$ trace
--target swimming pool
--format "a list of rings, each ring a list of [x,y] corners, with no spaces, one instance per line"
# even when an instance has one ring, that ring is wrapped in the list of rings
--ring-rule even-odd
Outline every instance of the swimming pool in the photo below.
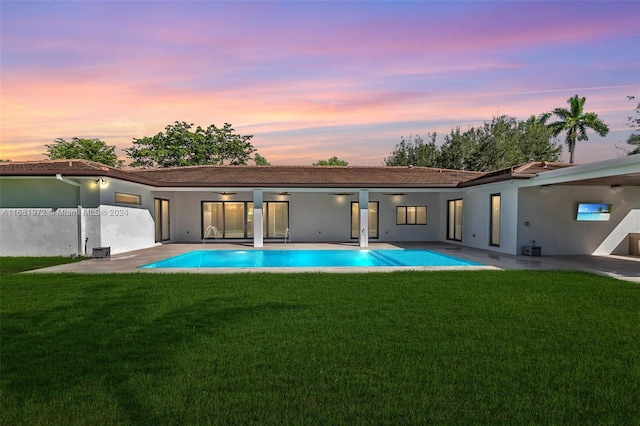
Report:
[[[357,267],[438,266],[442,267],[459,266],[483,266],[478,263],[422,249],[394,250],[382,250],[197,250],[141,266],[141,268],[236,268],[329,267]]]

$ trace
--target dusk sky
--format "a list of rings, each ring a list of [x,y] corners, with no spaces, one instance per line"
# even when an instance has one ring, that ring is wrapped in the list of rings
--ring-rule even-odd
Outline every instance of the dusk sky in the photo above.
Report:
[[[353,165],[382,165],[402,136],[438,132],[437,143],[457,125],[463,130],[504,114],[521,119],[567,105],[567,99],[576,94],[587,98],[584,110],[595,112],[612,129],[605,139],[590,131],[588,141],[577,143],[576,163],[586,163],[618,157],[631,131],[626,122],[640,99],[640,1],[462,1],[362,2],[78,1],[1,1],[1,111],[0,158],[16,161],[45,159],[45,145],[57,138],[98,138],[118,147],[118,154],[129,163],[122,149],[131,146],[131,139],[154,135],[176,120],[203,126],[231,123],[239,135],[255,135],[251,142],[272,165],[306,165],[335,155]],[[563,161],[569,159],[565,146]]]

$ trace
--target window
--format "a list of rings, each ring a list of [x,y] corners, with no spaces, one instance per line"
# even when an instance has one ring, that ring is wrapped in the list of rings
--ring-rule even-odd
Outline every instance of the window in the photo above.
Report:
[[[500,246],[500,227],[501,205],[501,194],[492,194],[490,197],[490,245],[495,246]]]
[[[378,239],[378,202],[368,202],[368,218],[369,226],[368,235],[370,239]],[[351,238],[358,239],[360,234],[359,217],[359,202],[352,202],[351,211]]]
[[[267,238],[285,238],[286,229],[289,227],[288,206],[288,202],[267,202],[263,204],[263,220],[264,236]]]
[[[254,238],[254,207],[253,202],[202,202],[202,238],[214,237],[212,232],[207,233],[206,230],[211,226],[216,228],[218,237],[231,239]],[[264,202],[263,207],[263,235],[267,238],[283,238],[286,230],[289,226],[288,202]]]
[[[245,202],[224,202],[223,219],[223,226],[218,229],[222,229],[225,238],[245,238]]]
[[[462,241],[462,215],[463,199],[457,199],[455,200],[449,200],[448,203],[447,231],[447,239],[457,241]]]
[[[170,240],[169,201],[170,200],[165,199],[155,198],[154,201],[154,208],[155,230],[155,242],[160,242]]]
[[[224,222],[223,218],[224,206],[224,202],[202,202],[202,238],[214,236],[213,234],[220,236],[224,228]],[[215,227],[217,232],[208,231],[209,227]]]
[[[427,206],[398,206],[396,212],[396,225],[427,225]]]
[[[133,204],[140,205],[141,203],[141,199],[140,195],[131,194],[115,192],[114,195],[114,199],[115,203],[128,204]]]

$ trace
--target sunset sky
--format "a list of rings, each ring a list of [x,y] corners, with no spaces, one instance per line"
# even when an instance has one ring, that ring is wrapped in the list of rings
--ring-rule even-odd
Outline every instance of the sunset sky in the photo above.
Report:
[[[128,161],[121,149],[131,146],[132,138],[152,136],[177,120],[203,126],[231,123],[239,135],[251,134],[257,151],[274,165],[306,165],[335,155],[353,165],[382,165],[402,136],[437,132],[439,144],[454,126],[465,130],[503,114],[523,119],[562,106],[575,94],[586,97],[585,111],[595,111],[612,130],[605,139],[590,131],[589,141],[577,143],[576,163],[585,163],[617,157],[631,131],[626,122],[640,99],[640,1],[462,1],[362,2],[78,1],[1,1],[1,111],[0,158],[16,161],[44,159],[45,145],[57,138],[98,138],[118,147],[118,154]]]

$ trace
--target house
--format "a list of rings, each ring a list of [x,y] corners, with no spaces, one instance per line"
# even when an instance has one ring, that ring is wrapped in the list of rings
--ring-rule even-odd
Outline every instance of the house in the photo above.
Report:
[[[440,241],[509,254],[518,254],[539,246],[544,255],[620,254],[638,255],[640,240],[640,154],[585,165],[533,162],[489,173],[414,167],[212,166],[196,166],[160,169],[118,169],[83,160],[57,160],[0,163],[0,256],[91,254],[94,247],[110,247],[112,253],[121,253],[162,243],[195,243],[210,239],[252,243],[256,248],[272,241],[282,242],[287,234],[294,242],[352,242],[366,248],[372,242],[421,242]]]

